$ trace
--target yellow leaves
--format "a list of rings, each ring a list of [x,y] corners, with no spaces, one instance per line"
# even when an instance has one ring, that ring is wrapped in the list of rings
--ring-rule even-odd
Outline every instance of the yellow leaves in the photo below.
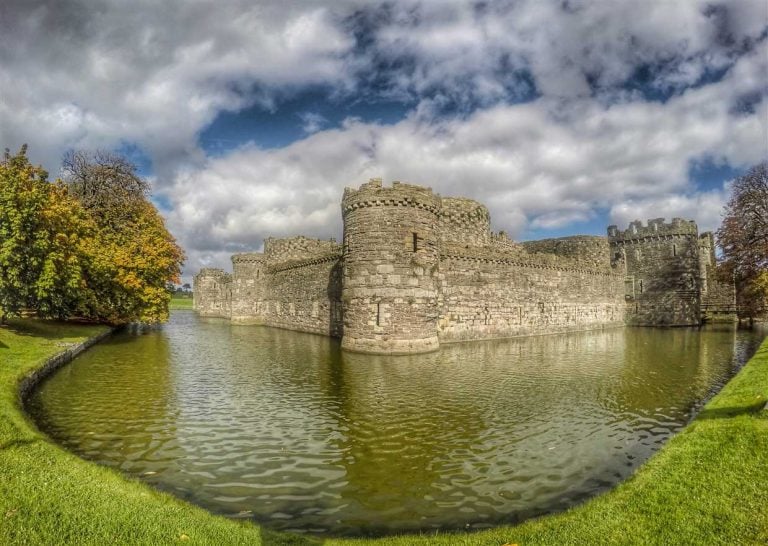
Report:
[[[169,296],[165,288],[167,282],[178,279],[184,255],[153,205],[141,194],[118,207],[87,208],[69,192],[67,186],[59,181],[49,185],[45,171],[30,165],[24,150],[0,163],[0,299],[6,306],[0,314],[13,313],[33,303],[41,315],[62,317],[77,314],[84,317],[116,323],[135,321],[159,322],[167,319]]]

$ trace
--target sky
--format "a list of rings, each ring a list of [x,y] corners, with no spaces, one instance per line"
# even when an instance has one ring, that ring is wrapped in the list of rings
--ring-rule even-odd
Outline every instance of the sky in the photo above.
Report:
[[[344,187],[357,187],[373,176],[429,186],[442,195],[471,197],[489,206],[493,230],[504,230],[517,240],[584,234],[604,235],[608,223],[623,226],[636,219],[679,216],[696,220],[701,231],[717,228],[732,179],[768,157],[768,3],[763,0],[592,0],[500,0],[496,1],[414,0],[367,1],[135,0],[1,0],[0,5],[0,146],[15,150],[27,142],[31,159],[57,177],[63,153],[71,149],[104,149],[124,152],[153,183],[153,198],[188,257],[183,274],[188,281],[200,267],[228,267],[232,252],[259,251],[266,236],[341,237],[340,200]]]

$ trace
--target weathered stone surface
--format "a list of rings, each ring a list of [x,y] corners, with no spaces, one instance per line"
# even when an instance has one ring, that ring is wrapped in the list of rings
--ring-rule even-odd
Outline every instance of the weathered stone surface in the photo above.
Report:
[[[735,308],[734,285],[716,280],[714,272],[714,245],[711,233],[699,234],[695,223],[675,218],[668,224],[661,219],[631,223],[626,231],[610,225],[607,237],[581,236],[517,243],[502,233],[492,233],[487,207],[465,198],[442,198],[429,188],[395,182],[387,188],[377,178],[355,189],[346,188],[342,201],[344,244],[301,237],[265,240],[265,252],[233,255],[233,275],[217,269],[203,269],[195,278],[195,309],[203,315],[340,337],[344,349],[375,353],[408,353],[435,350],[443,342],[582,330],[627,325],[696,325],[704,316],[730,319]]]

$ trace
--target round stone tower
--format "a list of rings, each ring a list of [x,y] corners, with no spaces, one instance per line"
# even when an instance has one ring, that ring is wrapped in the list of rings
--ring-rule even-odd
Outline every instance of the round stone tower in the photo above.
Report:
[[[346,189],[341,203],[344,226],[344,259],[342,297],[344,309],[344,327],[342,348],[359,352],[401,354],[433,351],[437,349],[438,288],[437,281],[439,254],[438,227],[441,199],[428,188],[394,182],[392,187],[382,187],[381,179],[372,179],[358,189]]]

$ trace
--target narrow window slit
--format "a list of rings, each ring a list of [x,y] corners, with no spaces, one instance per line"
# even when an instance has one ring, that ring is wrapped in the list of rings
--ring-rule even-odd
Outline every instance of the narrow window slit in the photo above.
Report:
[[[381,303],[379,302],[377,303],[376,314],[376,326],[380,326],[381,324]]]

